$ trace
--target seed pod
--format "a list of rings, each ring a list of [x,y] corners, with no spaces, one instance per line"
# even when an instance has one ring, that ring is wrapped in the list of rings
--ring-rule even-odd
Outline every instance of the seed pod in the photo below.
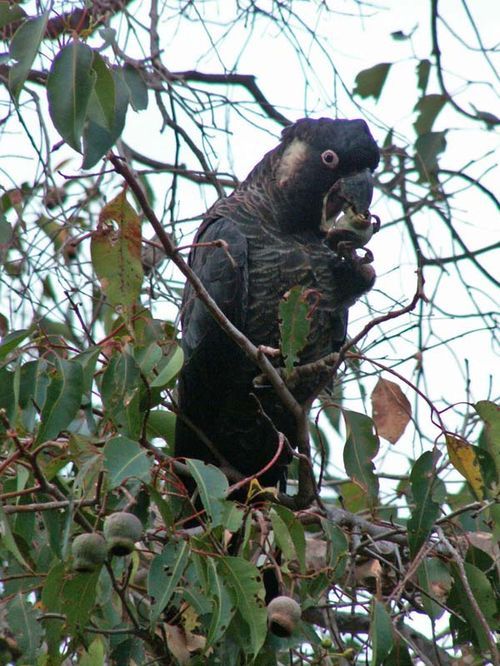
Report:
[[[72,543],[73,567],[75,571],[86,573],[90,573],[94,571],[106,560],[107,554],[107,545],[102,535],[95,533],[84,533],[76,537]]]
[[[286,638],[291,636],[300,621],[301,615],[301,606],[293,599],[286,596],[278,596],[271,600],[267,606],[268,624],[270,631],[277,636]]]
[[[106,517],[103,528],[104,536],[106,540],[109,554],[116,556],[124,556],[129,554],[135,549],[135,543],[141,539],[143,532],[142,522],[133,514],[126,512],[115,512]]]
[[[353,250],[364,247],[370,240],[374,233],[378,232],[380,228],[380,220],[377,216],[370,213],[364,214],[355,213],[350,207],[341,217],[335,220],[331,224],[327,221],[328,226],[326,240],[327,244],[340,256],[347,258],[355,255]]]

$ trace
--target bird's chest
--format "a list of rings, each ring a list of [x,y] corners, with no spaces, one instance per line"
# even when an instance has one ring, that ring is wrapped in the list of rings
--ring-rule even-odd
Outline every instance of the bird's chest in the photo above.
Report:
[[[320,240],[309,242],[302,242],[289,235],[285,240],[267,233],[255,238],[249,238],[249,297],[246,333],[255,344],[277,346],[279,340],[278,311],[279,303],[288,290],[297,285],[316,292],[317,302],[312,321],[314,329],[327,326],[327,321],[334,305],[332,266],[333,253]]]

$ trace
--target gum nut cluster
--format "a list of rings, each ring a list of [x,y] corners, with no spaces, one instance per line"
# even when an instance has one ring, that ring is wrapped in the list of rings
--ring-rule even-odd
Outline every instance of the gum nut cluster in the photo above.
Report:
[[[83,573],[91,573],[104,563],[108,555],[115,556],[124,556],[129,554],[135,549],[135,543],[142,538],[143,530],[140,520],[133,514],[126,512],[116,512],[108,516],[105,520],[103,530],[104,536],[98,533],[86,533],[78,535],[73,541],[72,546],[73,563],[72,567],[75,571]]]
[[[295,600],[287,596],[278,596],[271,600],[267,606],[268,625],[271,632],[278,637],[290,637],[296,628],[301,618],[301,607]]]

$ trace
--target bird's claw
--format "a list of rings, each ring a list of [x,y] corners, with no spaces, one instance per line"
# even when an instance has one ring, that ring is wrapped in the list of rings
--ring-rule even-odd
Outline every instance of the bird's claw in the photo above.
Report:
[[[279,349],[264,345],[259,345],[258,347],[258,351],[263,354],[271,358],[275,358],[280,357],[281,353],[280,349]]]

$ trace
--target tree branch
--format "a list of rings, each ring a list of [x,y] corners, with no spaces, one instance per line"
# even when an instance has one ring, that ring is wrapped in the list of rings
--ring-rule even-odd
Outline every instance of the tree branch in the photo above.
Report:
[[[488,114],[488,121],[478,113],[474,114],[467,111],[459,105],[448,91],[444,80],[441,56],[441,51],[439,46],[437,24],[439,18],[438,5],[438,0],[431,0],[431,26],[432,52],[435,57],[436,61],[437,76],[440,88],[442,93],[453,108],[462,115],[474,121],[484,122],[489,126],[493,124],[498,124],[499,121],[492,116],[492,114]]]
[[[44,36],[46,39],[55,40],[66,34],[79,34],[83,32],[87,34],[93,33],[105,23],[112,16],[124,10],[132,0],[95,0],[83,8],[76,8],[70,11],[63,13],[48,20]],[[26,20],[22,19],[8,24],[0,30],[0,40],[4,41],[10,39],[19,26]]]
[[[287,126],[291,124],[291,120],[279,112],[267,99],[257,84],[255,75],[251,75],[235,73],[222,73],[220,74],[200,72],[196,70],[190,70],[186,71],[171,73],[171,81],[179,80],[193,82],[200,82],[214,84],[239,85],[244,87],[252,96],[268,117],[274,120],[283,126]]]

